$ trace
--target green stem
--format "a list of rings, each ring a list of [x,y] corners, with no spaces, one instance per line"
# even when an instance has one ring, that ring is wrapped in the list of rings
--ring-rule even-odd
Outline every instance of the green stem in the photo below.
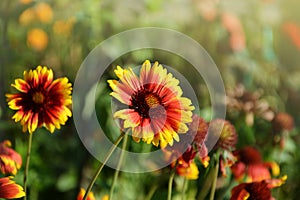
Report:
[[[157,184],[153,184],[150,189],[148,194],[147,195],[144,200],[151,200],[154,194],[158,188],[159,187],[159,183],[155,183]]]
[[[124,131],[123,133],[122,131],[120,135],[114,143],[112,147],[109,150],[103,162],[104,163],[101,163],[94,176],[92,180],[88,186],[85,194],[83,198],[83,200],[86,200],[96,180],[106,163],[109,159],[112,154],[117,147],[118,145],[122,140],[125,135]]]
[[[128,135],[126,134],[125,134],[122,146],[122,149],[119,160],[117,167],[115,171],[114,177],[110,191],[109,200],[112,200],[114,189],[117,182],[117,181],[122,163],[124,158],[126,146],[127,144]]]
[[[24,200],[28,199],[27,198],[27,182],[29,167],[31,153],[32,141],[33,134],[31,133],[29,133],[28,150],[27,148],[26,160],[24,174],[24,179],[23,183],[24,191],[26,195],[24,196]]]
[[[210,197],[209,199],[212,200],[214,200],[215,193],[217,181],[219,168],[219,154],[217,151],[216,156],[216,160],[215,158],[216,163],[215,165],[214,172],[213,181],[211,190]]]
[[[176,169],[177,163],[172,170],[169,178],[168,187],[168,193],[167,200],[171,200],[172,194],[172,188],[173,182],[175,175],[175,173]]]
[[[181,199],[184,200],[185,198],[185,194],[187,187],[188,179],[186,178],[184,178],[184,180],[182,188]]]

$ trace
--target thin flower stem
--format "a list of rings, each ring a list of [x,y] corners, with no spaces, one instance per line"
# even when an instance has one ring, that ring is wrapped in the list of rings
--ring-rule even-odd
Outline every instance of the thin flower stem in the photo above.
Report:
[[[25,194],[24,199],[25,200],[27,199],[27,182],[28,176],[29,166],[31,153],[32,141],[33,134],[31,133],[29,133],[28,146],[26,158],[26,160],[24,172],[24,178],[23,185]]]
[[[115,171],[114,177],[111,188],[110,187],[110,191],[109,200],[112,200],[113,198],[113,194],[115,186],[116,185],[119,174],[120,171],[119,171],[123,162],[125,151],[127,143],[128,136],[126,133],[123,140],[122,148],[123,152],[122,150],[120,156],[119,161],[117,167]]]
[[[216,165],[215,163],[214,173],[212,186],[210,196],[210,198],[208,199],[213,200],[214,200],[215,193],[217,181],[219,168],[219,154],[217,151],[216,156],[216,160],[215,158]]]
[[[83,200],[86,200],[96,180],[106,163],[109,159],[112,154],[117,147],[118,145],[122,140],[125,135],[124,131],[123,133],[122,131],[120,135],[114,143],[112,147],[109,150],[103,162],[104,163],[101,163],[94,176],[92,180],[88,186],[85,194],[83,198]]]
[[[159,183],[155,183],[157,184],[153,184],[150,189],[147,195],[144,200],[151,200],[154,194],[158,188],[159,187]]]
[[[184,180],[182,188],[181,199],[184,200],[185,200],[185,193],[187,188],[188,180],[187,178],[184,178]]]
[[[168,187],[168,193],[167,200],[171,200],[172,194],[172,188],[173,182],[175,175],[177,163],[172,170],[169,178]]]

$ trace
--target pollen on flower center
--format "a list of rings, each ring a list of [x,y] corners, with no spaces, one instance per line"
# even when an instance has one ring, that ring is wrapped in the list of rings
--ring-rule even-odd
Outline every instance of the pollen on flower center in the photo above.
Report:
[[[36,92],[32,95],[32,99],[35,103],[40,104],[42,104],[43,103],[45,98],[43,94],[40,92]]]
[[[138,91],[131,96],[131,103],[130,108],[134,109],[135,111],[139,113],[139,115],[143,118],[150,118],[149,113],[150,109],[155,108],[159,105],[161,104],[160,101],[159,97],[153,93],[150,92],[143,89],[142,89]]]
[[[146,102],[149,107],[150,108],[155,107],[160,104],[159,100],[156,96],[152,94],[148,94],[147,96],[146,94],[145,100]]]

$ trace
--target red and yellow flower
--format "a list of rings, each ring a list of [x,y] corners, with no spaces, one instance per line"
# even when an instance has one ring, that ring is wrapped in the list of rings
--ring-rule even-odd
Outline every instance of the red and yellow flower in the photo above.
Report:
[[[278,165],[274,162],[263,162],[262,158],[260,154],[255,148],[250,146],[247,146],[243,148],[234,152],[233,152],[236,158],[237,158],[237,162],[233,165],[232,164],[231,170],[234,176],[237,180],[241,180],[242,179],[246,176],[247,180],[247,182],[253,182],[271,179],[271,174],[270,170],[271,170],[273,175],[277,176],[280,172],[280,169]]]
[[[230,200],[273,200],[274,198],[272,197],[271,190],[272,188],[281,186],[286,180],[288,178],[285,176],[281,177],[283,178],[277,179],[272,179],[249,183],[242,183],[232,189],[231,193],[231,197]]]
[[[61,125],[65,124],[67,120],[72,114],[68,106],[70,106],[72,102],[71,93],[72,88],[66,77],[53,80],[53,71],[45,67],[39,66],[34,70],[24,71],[24,79],[16,79],[14,84],[11,85],[20,92],[16,94],[7,94],[8,105],[12,109],[17,111],[12,118],[16,122],[20,121],[24,132],[28,130],[31,134],[39,127],[44,126],[52,133],[54,132],[55,128],[60,129]]]
[[[0,178],[0,198],[11,199],[20,198],[25,196],[25,192],[24,192],[22,187],[21,186],[17,184],[8,177],[3,177],[5,178]]]
[[[80,191],[77,196],[77,200],[82,200],[86,192],[82,187],[80,190]],[[88,200],[95,200],[95,198],[93,192],[89,192],[87,199]]]
[[[8,140],[6,140],[1,143],[0,144],[0,170],[2,174],[11,174],[15,175],[20,168],[22,164],[22,160],[21,156],[17,152],[10,148],[11,146],[11,142]]]
[[[188,126],[185,124],[192,121],[192,111],[195,107],[191,105],[191,100],[182,96],[183,93],[178,80],[161,65],[157,61],[152,65],[147,59],[143,64],[141,68],[139,77],[135,74],[131,68],[125,70],[118,65],[115,73],[120,80],[108,80],[108,82],[113,91],[111,95],[123,104],[127,105],[129,108],[121,109],[114,113],[114,118],[118,118],[124,120],[124,128],[128,128],[132,130],[133,139],[137,142],[141,140],[149,144],[151,143],[156,146],[160,145],[161,148],[172,145],[174,140],[179,141],[178,133],[181,134],[188,132]]]

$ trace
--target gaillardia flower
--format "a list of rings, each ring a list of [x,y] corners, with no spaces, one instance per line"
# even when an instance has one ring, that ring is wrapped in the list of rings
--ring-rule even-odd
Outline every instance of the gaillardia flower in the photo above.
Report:
[[[68,106],[72,103],[71,94],[72,88],[66,77],[53,80],[53,71],[45,67],[38,66],[35,70],[24,71],[24,79],[16,79],[14,84],[11,85],[20,92],[16,94],[7,94],[8,105],[12,109],[17,111],[12,117],[16,122],[20,121],[24,132],[28,130],[29,133],[33,133],[37,127],[45,126],[52,134],[56,128],[60,130],[60,126],[65,124],[67,120],[72,114]]]
[[[230,200],[274,200],[271,193],[271,189],[277,187],[281,186],[286,181],[287,177],[283,176],[282,178],[278,179],[263,180],[263,181],[248,183],[242,183],[232,189],[231,193],[231,197]]]
[[[19,170],[22,164],[22,160],[21,156],[17,152],[10,148],[11,144],[12,143],[8,140],[6,140],[1,143],[0,144],[0,170],[2,174],[11,174],[16,175],[18,168]]]
[[[213,134],[214,137],[219,137],[218,141],[217,142],[216,147],[219,147],[226,150],[230,150],[234,149],[237,142],[238,137],[235,128],[229,121],[221,119],[215,119],[211,121],[209,125],[210,126],[211,134]],[[222,127],[220,134],[219,136],[219,133],[220,127]]]
[[[77,196],[77,200],[82,200],[86,192],[82,187],[80,190],[80,191]],[[87,199],[88,200],[95,200],[94,193],[93,192],[89,192]]]
[[[277,176],[280,172],[280,169],[278,165],[274,162],[264,162],[260,153],[256,148],[249,146],[247,146],[239,150],[233,152],[234,156],[237,158],[237,162],[233,165],[231,167],[232,172],[235,178],[239,180],[243,179],[246,176],[248,182],[262,181],[263,180],[271,179],[271,175],[270,170],[271,170],[273,175]]]
[[[0,198],[11,199],[20,198],[25,196],[25,192],[24,192],[22,187],[21,186],[17,184],[8,177],[3,177],[5,178],[0,178]]]
[[[138,143],[141,139],[145,142],[163,148],[168,145],[173,145],[173,139],[179,142],[179,138],[178,134],[185,133],[189,130],[186,124],[192,121],[192,111],[195,107],[191,105],[191,100],[182,96],[183,93],[178,80],[161,65],[157,62],[155,62],[152,67],[150,62],[147,59],[143,64],[140,71],[139,77],[135,74],[131,68],[127,69],[123,69],[118,65],[115,73],[121,81],[113,80],[107,80],[113,92],[110,94],[123,104],[129,106],[114,113],[114,118],[118,118],[124,120],[124,128],[128,128],[132,130],[133,139]]]

